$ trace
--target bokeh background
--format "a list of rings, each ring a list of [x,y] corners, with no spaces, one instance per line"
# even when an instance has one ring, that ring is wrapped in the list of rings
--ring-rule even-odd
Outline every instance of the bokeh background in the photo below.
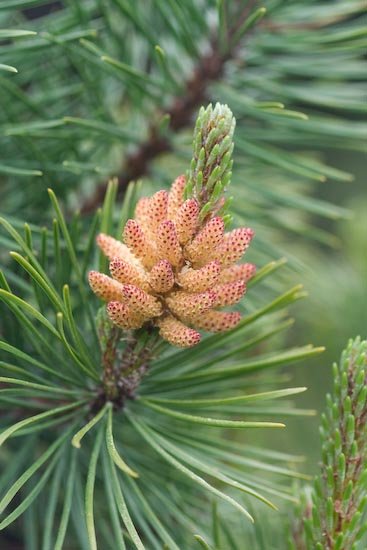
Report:
[[[336,155],[331,151],[325,156],[330,164],[355,175],[351,183],[320,185],[314,192],[319,198],[339,204],[349,210],[346,218],[338,221],[313,219],[312,223],[320,225],[335,237],[335,247],[320,246],[315,243],[311,246],[305,244],[295,250],[306,266],[299,277],[309,295],[305,300],[294,307],[296,322],[290,338],[290,342],[302,343],[311,342],[317,345],[325,346],[325,351],[308,365],[297,366],[291,370],[297,384],[307,386],[309,390],[298,399],[301,406],[315,409],[317,415],[303,420],[301,429],[299,420],[288,421],[289,431],[297,448],[310,459],[308,463],[315,472],[320,454],[318,429],[320,412],[325,409],[325,395],[330,389],[332,380],[331,365],[337,361],[349,338],[359,335],[366,339],[367,327],[367,203],[366,180],[367,159],[365,155],[346,152]],[[292,242],[287,244],[292,249]]]

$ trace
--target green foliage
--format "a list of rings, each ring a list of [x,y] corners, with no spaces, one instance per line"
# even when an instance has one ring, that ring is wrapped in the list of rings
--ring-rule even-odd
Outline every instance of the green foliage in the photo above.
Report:
[[[235,125],[235,120],[231,111],[228,107],[217,103],[213,110],[212,104],[207,109],[201,108],[199,112],[195,127],[193,145],[193,156],[185,190],[185,197],[194,197],[201,207],[200,214],[202,220],[210,212],[217,212],[222,216],[226,215],[226,221],[231,219],[229,214],[225,215],[228,208],[228,199],[224,202],[224,194],[231,178],[233,162],[232,158],[233,148],[233,136]]]
[[[290,325],[281,312],[300,296],[300,289],[296,287],[249,312],[238,327],[231,332],[206,338],[197,349],[178,351],[160,342],[152,343],[152,362],[133,399],[125,402],[122,411],[100,401],[101,353],[93,314],[97,304],[85,284],[85,266],[93,264],[94,248],[89,246],[97,227],[92,224],[89,236],[78,233],[76,220],[71,235],[54,194],[49,192],[56,217],[54,235],[44,239],[42,231],[26,227],[25,238],[5,220],[1,222],[14,244],[13,258],[27,277],[23,279],[27,301],[12,292],[4,275],[0,296],[17,321],[16,341],[0,342],[3,354],[0,398],[3,410],[1,444],[16,454],[18,437],[34,450],[27,456],[15,454],[10,471],[3,476],[2,527],[12,528],[13,521],[31,506],[43,506],[43,501],[57,509],[61,506],[59,478],[67,474],[65,468],[70,460],[76,461],[67,480],[86,498],[73,499],[72,510],[66,492],[61,524],[51,517],[48,526],[48,540],[61,542],[70,532],[69,520],[73,517],[85,517],[85,530],[83,521],[74,526],[74,534],[94,548],[96,539],[107,544],[103,523],[113,521],[116,548],[132,543],[138,548],[166,543],[173,548],[190,539],[199,526],[195,520],[195,510],[202,498],[201,490],[222,499],[251,519],[247,504],[226,492],[225,486],[256,498],[273,507],[272,499],[291,498],[291,489],[275,479],[303,476],[282,464],[283,458],[226,436],[228,428],[244,430],[282,428],[281,420],[297,412],[286,399],[305,388],[279,388],[283,377],[270,375],[273,368],[311,357],[320,350],[309,347],[253,355],[257,345]],[[252,284],[252,292],[256,292],[257,285],[278,266],[272,263],[261,270]],[[113,205],[104,204],[97,226],[105,227]],[[17,494],[23,495],[19,506],[12,510],[11,503]],[[168,514],[161,516],[159,512],[163,502]],[[129,345],[129,339],[121,341],[122,350]],[[45,449],[37,459],[34,453],[41,448]],[[105,201],[113,195],[113,182]],[[71,443],[80,450],[73,452]],[[62,254],[64,262],[56,261]],[[125,212],[131,207],[125,203]]]
[[[349,219],[338,224],[334,234],[340,244],[330,254],[325,262],[325,251],[303,250],[303,259],[306,264],[312,265],[312,271],[305,273],[303,279],[305,286],[309,291],[309,298],[300,312],[298,320],[308,326],[308,338],[312,341],[322,342],[327,348],[327,360],[331,362],[340,355],[343,348],[343,342],[352,334],[361,334],[367,325],[367,287],[365,283],[367,275],[367,256],[362,253],[367,247],[367,221],[364,215],[367,204],[362,192],[360,197],[357,190],[348,206],[352,214]],[[314,311],[320,307],[319,315],[315,316]]]
[[[320,475],[316,478],[312,492],[303,494],[303,504],[298,521],[293,530],[294,541],[291,547],[298,550],[325,549],[342,550],[366,548],[366,522],[367,500],[366,493],[367,471],[367,433],[366,429],[367,397],[366,375],[367,371],[367,342],[358,339],[350,341],[342,355],[339,365],[334,364],[333,371],[334,386],[332,395],[327,395],[327,412],[322,416],[320,430],[322,442],[322,462]]]
[[[0,203],[3,216],[0,237],[0,427],[1,431],[0,472],[1,546],[7,547],[22,538],[27,550],[74,548],[180,548],[243,549],[244,540],[251,547],[284,549],[282,522],[271,506],[294,506],[294,492],[288,481],[307,477],[295,470],[299,457],[268,449],[270,429],[278,433],[286,418],[309,413],[295,408],[289,398],[305,388],[290,387],[289,374],[276,369],[316,355],[321,349],[309,346],[284,349],[285,331],[292,325],[287,309],[305,295],[300,284],[285,292],[284,248],[291,265],[303,268],[298,245],[309,238],[334,246],[336,238],[314,222],[319,216],[336,221],[349,213],[314,196],[315,187],[324,182],[351,182],[352,175],[324,163],[325,151],[365,151],[365,49],[364,2],[360,0],[326,2],[273,0],[240,2],[206,0],[178,2],[161,0],[138,2],[96,0],[57,2],[46,16],[34,17],[34,10],[50,7],[49,0],[1,0],[0,5],[0,150]],[[102,397],[102,362],[111,334],[85,281],[88,268],[106,269],[105,259],[95,255],[94,240],[99,230],[118,237],[139,196],[166,186],[189,166],[191,155],[191,124],[202,102],[229,103],[237,119],[236,155],[230,192],[237,198],[231,208],[237,222],[252,226],[257,234],[251,260],[263,266],[250,283],[243,322],[231,333],[206,337],[198,349],[178,351],[141,332],[136,339],[137,351],[148,350],[151,357],[148,369],[132,399],[126,399],[122,408],[114,407]],[[214,197],[225,189],[233,167],[229,158],[225,173],[219,175],[213,187]],[[337,272],[345,280],[343,268],[325,266],[326,277]],[[131,343],[128,338],[117,345],[122,355]],[[126,195],[121,210],[116,198]],[[198,181],[197,163],[191,169]],[[118,178],[106,188],[111,176]]]
[[[309,196],[315,183],[322,181],[349,181],[352,176],[324,164],[319,153],[327,148],[363,150],[367,128],[359,118],[364,111],[363,78],[366,73],[362,58],[364,38],[361,0],[321,2],[275,0],[241,3],[202,1],[171,2],[147,1],[142,11],[137,2],[89,0],[85,2],[69,2],[41,19],[27,20],[24,9],[35,4],[42,7],[47,1],[2,2],[0,15],[3,26],[9,28],[0,46],[0,54],[5,63],[17,68],[17,75],[2,73],[2,108],[0,118],[3,180],[0,193],[2,211],[15,216],[36,218],[50,211],[42,189],[50,186],[73,207],[93,210],[104,196],[93,192],[111,176],[118,174],[121,192],[129,181],[140,177],[166,185],[187,166],[191,155],[191,132],[186,132],[205,97],[231,105],[237,120],[237,156],[233,177],[236,198],[235,213],[257,229],[258,249],[268,257],[280,257],[273,247],[281,229],[302,237],[306,235],[330,243],[330,235],[308,224],[307,217],[312,214],[335,218],[345,215],[344,211]]]

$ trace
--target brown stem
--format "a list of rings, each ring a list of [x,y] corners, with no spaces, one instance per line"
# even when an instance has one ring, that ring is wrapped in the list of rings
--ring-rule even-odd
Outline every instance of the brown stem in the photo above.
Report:
[[[107,399],[114,400],[117,396],[115,362],[117,351],[118,344],[121,337],[121,331],[116,327],[112,327],[109,338],[108,339],[102,356],[103,374],[103,381],[104,391],[106,395]]]
[[[214,37],[211,42],[211,50],[200,58],[193,72],[184,85],[182,94],[174,98],[170,107],[161,114],[169,116],[169,129],[173,132],[177,132],[190,125],[193,113],[203,103],[207,101],[207,90],[210,83],[217,80],[222,76],[226,62],[235,57],[239,44],[232,44],[224,54],[220,50],[218,37]],[[168,138],[160,135],[158,125],[154,122],[149,129],[147,139],[140,144],[136,150],[124,159],[118,179],[118,194],[122,195],[129,182],[139,179],[149,173],[152,161],[164,153],[168,152],[172,149],[172,145]],[[80,209],[81,213],[86,214],[93,212],[102,203],[107,187],[107,182],[103,182],[96,188],[91,196],[85,200]],[[245,8],[234,18],[235,22],[228,30],[227,37],[227,43],[242,23],[248,16],[256,4],[258,0],[251,0],[246,3]]]
[[[112,402],[117,410],[123,407],[126,399],[134,399],[136,391],[142,378],[149,368],[150,363],[153,357],[153,349],[158,336],[157,332],[153,331],[151,326],[146,328],[146,334],[141,333],[139,337],[133,331],[129,331],[123,336],[125,343],[123,350],[119,349],[122,337],[122,331],[113,325],[106,330],[101,329],[100,336],[103,340],[101,361],[103,372],[101,384],[96,397],[92,403],[90,410],[91,414],[96,414],[104,405],[108,401]]]

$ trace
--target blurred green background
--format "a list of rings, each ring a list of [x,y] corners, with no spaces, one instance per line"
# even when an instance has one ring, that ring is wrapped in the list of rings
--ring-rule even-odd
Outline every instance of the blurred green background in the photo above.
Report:
[[[318,185],[313,194],[321,199],[335,203],[348,209],[349,216],[341,220],[312,219],[312,223],[322,226],[335,236],[335,246],[331,248],[314,243],[304,243],[301,250],[298,242],[293,252],[304,262],[305,269],[291,276],[292,282],[302,282],[309,296],[294,306],[293,311],[296,322],[286,340],[291,345],[311,343],[325,347],[325,351],[308,364],[303,363],[288,369],[294,385],[307,386],[309,390],[297,398],[297,404],[302,408],[314,409],[316,413],[314,417],[287,419],[288,432],[282,435],[281,442],[277,437],[273,444],[282,448],[288,437],[287,447],[307,456],[307,472],[317,471],[320,448],[318,430],[320,413],[325,409],[325,394],[330,389],[332,380],[331,369],[332,363],[337,361],[349,338],[359,335],[365,339],[367,335],[367,228],[366,157],[362,154],[346,152],[336,155],[333,151],[324,155],[327,163],[354,175],[354,181],[347,183],[327,183]],[[292,241],[283,244],[285,248],[292,250]]]

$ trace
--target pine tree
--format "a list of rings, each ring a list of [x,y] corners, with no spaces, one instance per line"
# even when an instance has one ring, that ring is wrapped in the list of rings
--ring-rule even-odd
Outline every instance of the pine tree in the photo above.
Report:
[[[305,478],[293,465],[296,457],[258,446],[252,433],[282,428],[288,415],[307,414],[285,399],[306,389],[289,386],[278,368],[311,358],[322,350],[311,346],[287,348],[283,333],[292,323],[286,309],[305,295],[301,286],[284,287],[284,254],[296,268],[301,260],[286,253],[286,238],[333,243],[333,236],[314,225],[312,217],[343,218],[346,210],[312,197],[314,185],[325,180],[350,181],[352,176],[323,163],[322,152],[332,149],[362,150],[366,127],[359,119],[363,110],[363,2],[265,1],[136,2],[97,0],[54,2],[43,0],[1,0],[0,11],[1,163],[0,308],[0,527],[5,547],[21,541],[28,548],[242,548],[244,522],[256,520],[252,541],[263,540],[261,514],[295,498],[287,479]],[[276,540],[271,526],[266,535]]]

